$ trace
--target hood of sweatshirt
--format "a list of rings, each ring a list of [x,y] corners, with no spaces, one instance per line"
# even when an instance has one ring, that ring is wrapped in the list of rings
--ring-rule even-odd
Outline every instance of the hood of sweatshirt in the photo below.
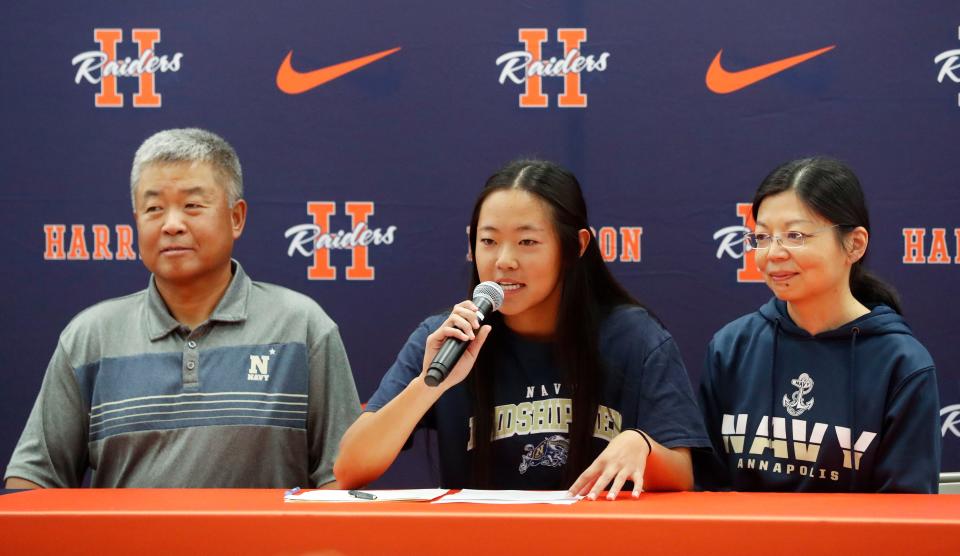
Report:
[[[779,323],[780,332],[799,338],[810,339],[849,339],[855,335],[861,338],[878,335],[889,334],[902,334],[913,335],[909,326],[897,312],[885,305],[878,305],[871,308],[871,312],[840,327],[813,335],[796,325],[788,314],[786,302],[772,297],[768,302],[758,309],[758,313],[772,325]]]

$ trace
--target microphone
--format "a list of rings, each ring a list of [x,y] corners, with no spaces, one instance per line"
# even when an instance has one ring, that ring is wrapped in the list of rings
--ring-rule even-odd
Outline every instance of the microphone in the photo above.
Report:
[[[429,367],[424,380],[428,386],[434,387],[444,380],[462,355],[469,342],[455,337],[448,337],[434,358]],[[486,315],[498,310],[503,305],[504,293],[502,288],[498,283],[491,281],[486,281],[477,285],[473,292],[473,303],[478,307],[477,316],[482,324]]]

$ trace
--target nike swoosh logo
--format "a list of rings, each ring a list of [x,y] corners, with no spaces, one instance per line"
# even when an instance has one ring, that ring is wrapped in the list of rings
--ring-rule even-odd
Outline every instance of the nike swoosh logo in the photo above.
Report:
[[[707,88],[716,94],[727,94],[747,87],[802,63],[810,59],[825,53],[833,49],[835,44],[827,47],[740,71],[730,72],[724,69],[721,64],[722,48],[717,54],[707,71],[705,79]]]
[[[293,51],[289,52],[279,67],[276,78],[276,84],[281,91],[293,95],[305,92],[336,79],[399,51],[401,47],[394,48],[308,72],[299,72],[292,67],[291,62]]]

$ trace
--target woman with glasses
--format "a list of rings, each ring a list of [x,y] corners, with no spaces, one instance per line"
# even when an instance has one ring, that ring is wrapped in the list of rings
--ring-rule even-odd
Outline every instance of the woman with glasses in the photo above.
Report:
[[[752,209],[757,228],[743,238],[747,248],[755,251],[757,265],[774,297],[759,309],[730,323],[716,333],[709,346],[699,399],[715,453],[695,455],[697,485],[707,490],[937,493],[940,453],[939,406],[934,361],[902,318],[897,292],[863,267],[870,239],[869,215],[858,179],[845,164],[826,158],[809,158],[784,163],[765,178],[754,196]]]

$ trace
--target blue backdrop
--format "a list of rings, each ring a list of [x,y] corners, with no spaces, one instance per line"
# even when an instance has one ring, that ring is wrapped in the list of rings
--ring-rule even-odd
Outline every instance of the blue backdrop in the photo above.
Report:
[[[221,134],[235,146],[242,160],[250,215],[235,255],[254,279],[284,285],[315,297],[341,327],[362,400],[369,396],[411,330],[424,315],[465,298],[468,275],[465,229],[473,200],[488,175],[509,160],[527,154],[552,159],[573,170],[583,183],[591,218],[616,276],[663,319],[681,346],[694,385],[698,382],[705,345],[719,326],[759,306],[771,294],[763,284],[747,282],[755,272],[735,240],[746,221],[742,207],[766,173],[784,160],[822,152],[845,160],[860,174],[872,208],[871,266],[902,292],[907,318],[938,364],[944,437],[944,470],[960,470],[960,344],[955,340],[960,272],[960,200],[956,175],[960,102],[960,2],[843,2],[570,1],[540,2],[148,2],[34,2],[0,5],[0,220],[6,224],[8,257],[0,275],[4,378],[0,394],[0,462],[6,463],[22,429],[61,328],[80,310],[100,300],[144,288],[148,273],[129,251],[132,226],[128,179],[133,152],[146,136],[168,127],[200,126]],[[827,51],[727,94],[712,91],[744,75],[707,83],[707,69],[722,49],[721,66],[732,73],[833,46]],[[422,438],[380,484],[429,484],[432,480]],[[384,56],[321,85],[313,71],[378,53]],[[359,225],[380,232],[379,240],[362,247],[343,236]],[[540,49],[542,74],[527,78],[523,64]],[[316,253],[299,232],[333,234]],[[278,72],[288,54],[294,73]]]

